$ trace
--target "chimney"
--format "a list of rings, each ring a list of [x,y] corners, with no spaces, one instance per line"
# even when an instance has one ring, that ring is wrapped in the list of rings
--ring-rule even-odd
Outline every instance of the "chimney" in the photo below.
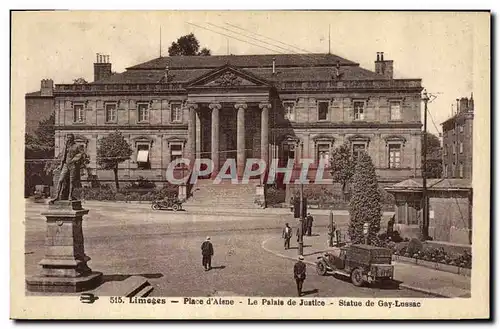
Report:
[[[467,98],[465,97],[464,97],[460,99],[460,107],[459,112],[466,112],[468,109],[468,102],[469,102]]]
[[[97,81],[105,79],[112,75],[111,67],[111,63],[109,61],[109,55],[105,55],[97,53],[96,56],[96,61],[94,64],[94,81]]]
[[[43,96],[49,96],[49,97],[53,96],[53,80],[51,79],[43,79],[41,80],[41,84],[40,95]]]
[[[272,73],[274,74],[276,73],[275,66],[276,59],[277,58],[273,57],[272,64]]]
[[[469,112],[473,112],[474,110],[474,104],[473,95],[471,91],[471,96],[469,100],[469,103],[468,108]]]
[[[375,62],[375,72],[384,76],[391,79],[393,78],[393,61],[391,60],[384,60],[384,53],[382,52],[377,52],[377,58]]]

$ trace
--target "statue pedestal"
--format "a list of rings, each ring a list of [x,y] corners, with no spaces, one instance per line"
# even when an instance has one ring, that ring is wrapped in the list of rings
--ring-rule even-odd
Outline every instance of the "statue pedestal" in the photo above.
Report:
[[[101,283],[102,277],[102,273],[98,272],[94,272],[88,267],[87,262],[91,259],[84,253],[84,241],[82,227],[83,216],[88,214],[89,210],[83,209],[81,205],[81,201],[55,201],[54,204],[49,204],[48,211],[42,213],[47,219],[46,250],[45,258],[38,263],[42,266],[40,274],[26,279],[27,288],[29,291],[46,292],[77,292],[92,289]]]

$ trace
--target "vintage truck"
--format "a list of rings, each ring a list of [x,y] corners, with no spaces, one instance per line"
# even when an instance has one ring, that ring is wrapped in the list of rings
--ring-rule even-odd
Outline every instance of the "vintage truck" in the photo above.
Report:
[[[330,272],[350,277],[351,281],[354,285],[359,287],[366,283],[381,283],[386,280],[393,280],[394,268],[392,264],[392,254],[389,249],[369,245],[359,244],[355,244],[346,246],[331,252],[326,253],[318,258],[316,265],[318,275],[325,275]]]

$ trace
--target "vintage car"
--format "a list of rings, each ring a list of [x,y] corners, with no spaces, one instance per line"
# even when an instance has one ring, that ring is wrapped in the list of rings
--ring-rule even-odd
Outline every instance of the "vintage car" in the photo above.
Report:
[[[173,211],[177,211],[182,209],[182,201],[177,198],[170,197],[172,198],[169,198],[157,200],[152,201],[151,207],[153,210],[172,209]]]
[[[316,265],[318,275],[325,275],[330,272],[350,277],[351,281],[354,285],[359,287],[366,283],[372,283],[374,282],[381,283],[385,280],[393,280],[394,268],[392,264],[392,254],[390,249],[362,244],[354,244],[352,245],[343,247],[334,251],[326,253],[318,258]]]

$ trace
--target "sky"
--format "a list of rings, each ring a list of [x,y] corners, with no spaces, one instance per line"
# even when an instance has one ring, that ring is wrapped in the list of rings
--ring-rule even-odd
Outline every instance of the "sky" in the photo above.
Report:
[[[364,68],[373,70],[377,52],[383,51],[385,59],[394,60],[394,78],[421,78],[425,89],[437,97],[429,104],[429,131],[435,133],[441,130],[440,123],[450,117],[457,98],[470,96],[474,90],[477,56],[477,51],[487,51],[477,41],[480,19],[489,20],[489,13],[374,12],[284,11],[93,11],[54,12],[14,12],[12,23],[12,78],[16,83],[12,91],[12,97],[23,103],[25,93],[40,90],[40,79],[51,78],[56,83],[72,83],[73,79],[82,77],[88,81],[93,81],[93,65],[97,53],[109,54],[113,72],[122,72],[128,67],[160,56],[160,39],[162,55],[168,55],[168,46],[179,37],[192,32],[200,42],[200,46],[211,49],[213,55],[236,54],[266,54],[288,52],[328,53],[329,45],[332,53],[358,63]],[[258,42],[256,38],[268,43]]]

